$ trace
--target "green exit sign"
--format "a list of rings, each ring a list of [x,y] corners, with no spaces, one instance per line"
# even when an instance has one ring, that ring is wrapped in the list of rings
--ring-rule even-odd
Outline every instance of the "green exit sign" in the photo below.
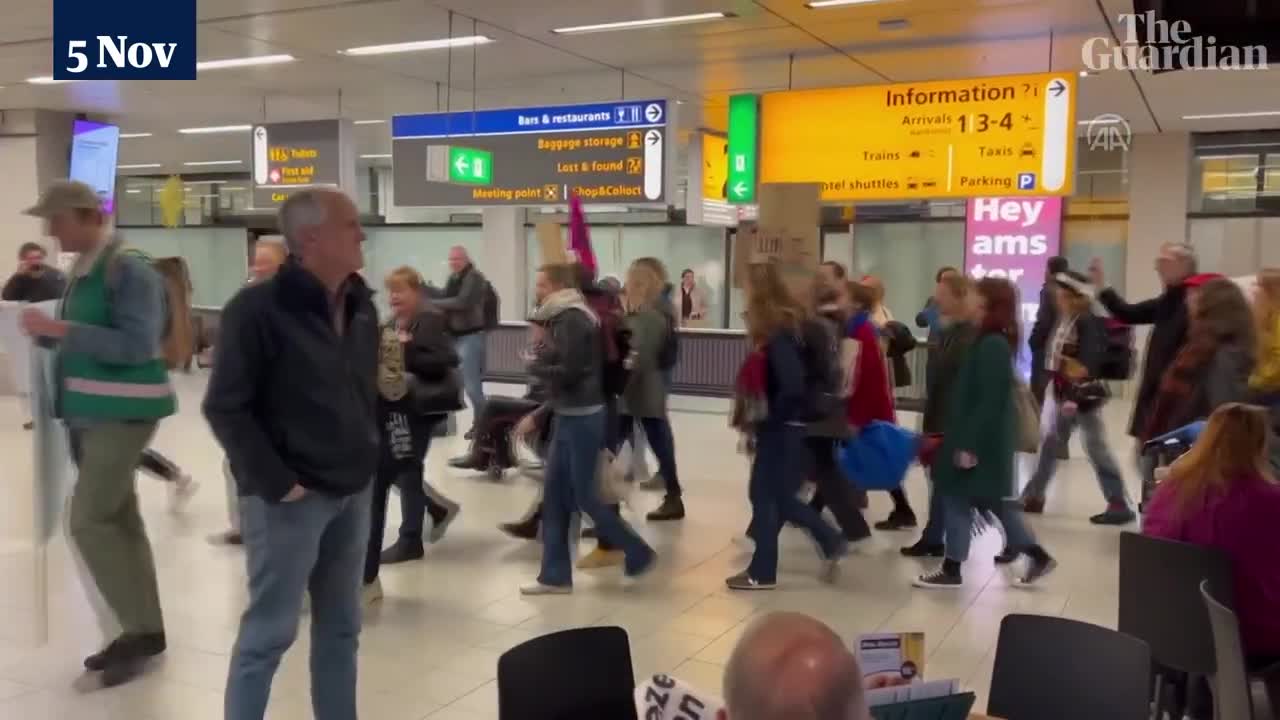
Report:
[[[488,151],[454,146],[450,147],[449,160],[449,182],[465,184],[488,185],[492,183],[492,153]]]
[[[760,97],[754,93],[731,96],[729,108],[727,157],[728,165],[726,188],[726,197],[731,204],[751,204],[756,202],[757,182]]]

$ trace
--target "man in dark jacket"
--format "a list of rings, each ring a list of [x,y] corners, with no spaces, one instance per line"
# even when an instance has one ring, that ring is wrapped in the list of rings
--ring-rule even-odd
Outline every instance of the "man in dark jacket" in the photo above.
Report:
[[[600,537],[625,552],[625,574],[633,579],[651,570],[657,558],[653,550],[617,515],[601,502],[597,477],[598,460],[605,445],[605,399],[602,387],[603,351],[598,318],[587,305],[580,291],[577,270],[572,264],[543,266],[537,274],[537,293],[543,300],[531,319],[541,336],[529,365],[529,374],[543,382],[548,396],[544,411],[553,413],[543,501],[543,556],[538,581],[520,588],[524,595],[568,594],[573,590],[568,536],[571,516],[580,510],[591,518]],[[522,420],[515,433],[526,436],[537,420],[532,414]]]
[[[46,252],[42,246],[33,242],[27,242],[22,245],[18,253],[19,265],[18,269],[5,284],[0,295],[4,301],[36,303],[60,299],[65,288],[65,278],[61,272],[46,264]]]
[[[473,428],[465,434],[468,440],[474,435],[476,421],[480,418],[485,402],[483,379],[486,366],[486,327],[485,308],[489,285],[487,279],[473,264],[465,248],[456,245],[449,252],[448,262],[452,273],[442,293],[433,299],[434,305],[446,313],[450,332],[456,338],[456,348],[460,358],[464,389],[473,411]]]
[[[204,414],[225,451],[237,481],[249,573],[249,599],[232,657],[225,698],[227,720],[262,720],[275,671],[296,636],[304,595],[310,589],[313,617],[311,655],[313,705],[332,718],[356,718],[356,656],[362,609],[360,586],[371,519],[370,490],[379,455],[376,409],[379,326],[370,291],[356,272],[363,266],[361,229],[355,204],[334,190],[305,190],[291,196],[280,208],[280,225],[292,255],[274,278],[242,289],[225,307],[215,363],[203,405]]]
[[[1157,297],[1133,304],[1127,303],[1112,289],[1105,285],[1105,277],[1100,260],[1096,258],[1090,264],[1091,281],[1095,287],[1106,288],[1099,293],[1098,300],[1114,319],[1130,325],[1152,325],[1129,432],[1131,436],[1138,437],[1146,427],[1146,416],[1158,390],[1164,371],[1173,361],[1185,341],[1188,327],[1185,280],[1196,272],[1197,260],[1193,248],[1185,243],[1165,243],[1155,263],[1155,268],[1164,287],[1162,294]]]
[[[1067,272],[1069,268],[1066,258],[1059,256],[1050,257],[1046,264],[1045,281],[1040,292],[1039,304],[1035,320],[1028,338],[1028,345],[1031,355],[1031,390],[1038,404],[1043,406],[1049,375],[1045,368],[1046,350],[1049,339],[1057,322],[1057,310],[1053,279],[1057,274]]]

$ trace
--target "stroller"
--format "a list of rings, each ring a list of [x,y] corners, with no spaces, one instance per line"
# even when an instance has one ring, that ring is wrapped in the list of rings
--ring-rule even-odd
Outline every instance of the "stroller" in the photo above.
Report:
[[[476,431],[466,467],[484,471],[493,480],[500,480],[508,469],[522,465],[518,451],[512,437],[512,432],[520,420],[538,407],[539,403],[529,398],[501,397],[490,397],[486,403],[482,416],[476,424]],[[547,433],[545,428],[540,428],[527,440],[534,455],[542,457],[544,453]]]
[[[1189,450],[1204,429],[1207,422],[1200,420],[1174,430],[1147,441],[1142,448],[1144,467],[1150,471],[1144,473],[1142,480],[1141,497],[1139,507],[1141,513],[1157,486],[1156,470],[1168,467]]]

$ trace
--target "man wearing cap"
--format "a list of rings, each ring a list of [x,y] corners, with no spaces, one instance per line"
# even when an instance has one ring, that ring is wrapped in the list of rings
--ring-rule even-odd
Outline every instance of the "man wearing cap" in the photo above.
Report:
[[[139,508],[134,471],[160,420],[176,412],[176,402],[161,349],[164,320],[164,291],[161,279],[144,261],[121,251],[121,242],[111,236],[108,218],[95,191],[81,182],[60,181],[50,186],[27,214],[41,218],[64,251],[78,253],[57,318],[31,307],[21,314],[22,329],[43,346],[56,348],[56,412],[66,425],[78,474],[69,509],[70,534],[98,591],[120,625],[122,634],[83,664],[91,671],[101,671],[104,686],[123,684],[140,672],[146,659],[164,652],[166,645],[154,561]]]

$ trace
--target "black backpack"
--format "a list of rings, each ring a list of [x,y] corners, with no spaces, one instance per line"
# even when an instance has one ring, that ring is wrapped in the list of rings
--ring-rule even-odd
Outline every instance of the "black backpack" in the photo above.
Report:
[[[666,333],[658,353],[657,361],[659,369],[663,371],[669,371],[675,367],[679,359],[679,334],[675,319],[670,312],[663,312],[666,323]]]
[[[837,358],[839,354],[838,339],[822,320],[810,318],[804,321],[800,329],[800,337],[805,376],[804,380],[808,400],[802,413],[802,419],[808,422],[821,421],[842,410],[844,400],[840,397],[841,371]]]
[[[1099,371],[1099,379],[1122,381],[1131,378],[1134,364],[1134,334],[1131,326],[1122,323],[1112,318],[1105,319],[1106,345]]]
[[[486,284],[483,311],[483,320],[485,329],[491,329],[499,326],[500,308],[500,300],[492,283],[486,280]]]

